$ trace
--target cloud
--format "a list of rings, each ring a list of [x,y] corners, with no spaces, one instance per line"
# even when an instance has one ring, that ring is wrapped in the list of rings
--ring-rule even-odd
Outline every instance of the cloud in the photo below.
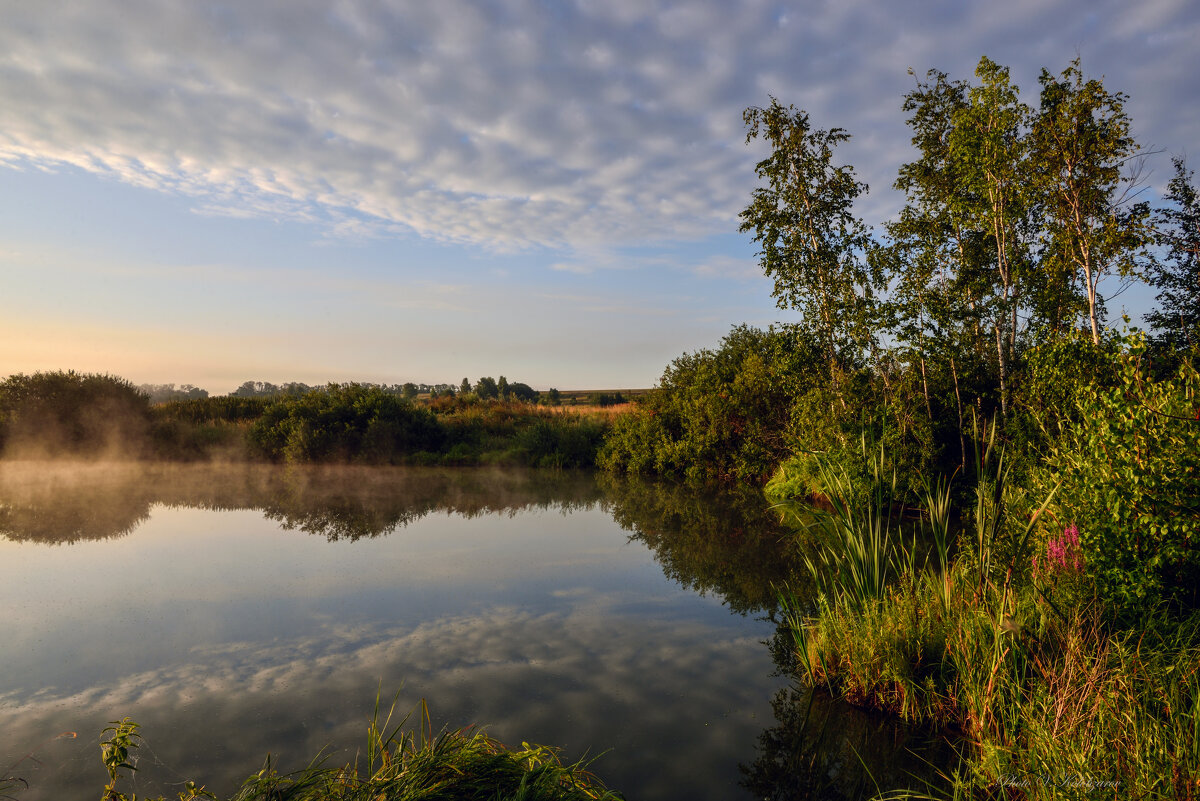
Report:
[[[731,231],[753,185],[754,149],[744,147],[740,112],[772,95],[809,109],[817,125],[846,127],[857,137],[844,152],[877,194],[862,206],[868,219],[889,213],[896,202],[887,189],[909,149],[899,100],[912,83],[904,71],[937,67],[965,79],[982,53],[1009,65],[1031,100],[1041,65],[1056,71],[1080,50],[1086,70],[1131,95],[1129,108],[1142,140],[1173,150],[1197,150],[1199,9],[1184,0],[1153,0],[1133,6],[1111,0],[1090,4],[1085,15],[1073,1],[990,4],[781,3],[764,0],[643,3],[579,0],[548,7],[536,1],[375,4],[365,0],[165,4],[144,0],[96,0],[70,10],[30,2],[7,7],[0,41],[0,163],[46,168],[68,166],[195,198],[197,213],[301,220],[324,226],[335,236],[412,235],[503,250],[548,247],[569,249],[683,240]]]
[[[711,278],[731,278],[744,281],[751,280],[758,280],[763,278],[761,266],[755,260],[728,256],[713,256],[691,266],[692,273],[698,277]]]
[[[560,272],[564,272],[579,275],[589,275],[594,271],[592,267],[584,264],[569,262],[557,262],[550,265],[550,269]]]

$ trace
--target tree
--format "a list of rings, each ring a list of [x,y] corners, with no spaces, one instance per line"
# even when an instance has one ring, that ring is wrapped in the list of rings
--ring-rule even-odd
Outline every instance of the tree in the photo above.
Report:
[[[508,388],[510,397],[527,402],[535,402],[538,398],[538,392],[527,384],[520,382],[513,382]]]
[[[871,245],[867,229],[852,211],[854,202],[868,187],[855,178],[853,167],[833,165],[833,148],[851,138],[843,129],[813,130],[808,114],[791,106],[785,108],[772,96],[770,108],[749,107],[743,115],[748,131],[746,142],[762,137],[772,148],[771,154],[755,166],[756,175],[767,184],[754,190],[751,203],[741,214],[741,232],[754,231],[754,241],[761,245],[760,260],[764,273],[775,281],[773,296],[780,308],[793,308],[803,316],[803,324],[817,332],[824,346],[834,381],[843,358],[873,343],[872,323],[873,295],[881,282],[879,276],[870,270],[864,255]]]
[[[498,394],[498,386],[496,380],[491,377],[481,377],[475,385],[474,390],[477,396],[481,399],[497,398]]]
[[[417,385],[411,382],[407,382],[402,385],[401,392],[403,398],[410,401],[415,399],[418,394],[418,389]]]
[[[985,233],[990,245],[992,275],[988,295],[980,299],[980,312],[988,317],[995,337],[1002,415],[1007,411],[1007,375],[1017,340],[1022,271],[1028,266],[1033,199],[1030,190],[1028,146],[1024,133],[1030,110],[1019,101],[1019,89],[1009,81],[1009,70],[983,56],[975,71],[980,83],[967,89],[966,104],[955,111],[948,142],[950,159],[955,168],[958,190],[951,202],[951,209],[969,228]]]
[[[189,384],[183,384],[177,388],[172,382],[167,384],[144,384],[138,385],[138,389],[149,397],[149,402],[153,405],[164,403],[169,401],[203,399],[208,397],[208,391]]]
[[[499,397],[504,400],[507,400],[509,395],[509,386],[507,378],[501,374],[497,382],[497,392]]]
[[[913,132],[912,143],[920,155],[917,160],[901,166],[894,188],[904,192],[907,200],[897,220],[886,225],[891,244],[876,256],[886,260],[892,289],[887,305],[889,322],[899,344],[918,359],[927,415],[933,417],[926,363],[932,358],[947,366],[953,383],[960,436],[960,455],[965,463],[965,444],[962,439],[963,409],[957,388],[964,355],[970,361],[985,360],[990,349],[981,331],[982,300],[991,292],[992,281],[988,273],[991,260],[987,234],[978,228],[962,201],[964,166],[950,146],[951,135],[967,109],[968,83],[950,80],[946,74],[932,69],[905,98],[902,109],[909,114],[907,123]]]
[[[471,384],[468,378],[464,377],[462,380],[460,387],[460,393],[465,395],[471,391]]]
[[[1200,196],[1183,158],[1173,158],[1175,174],[1169,183],[1167,199],[1175,205],[1158,211],[1158,243],[1167,249],[1166,258],[1157,265],[1151,276],[1151,283],[1161,291],[1157,296],[1160,308],[1147,315],[1146,319],[1158,334],[1161,341],[1176,349],[1200,347]]]
[[[561,401],[561,392],[556,388],[551,387],[546,394],[546,404],[554,406],[560,405]]]
[[[1081,280],[1093,344],[1099,344],[1103,302],[1098,293],[1098,284],[1106,274],[1135,275],[1140,271],[1139,255],[1149,240],[1149,206],[1145,202],[1123,207],[1132,179],[1121,172],[1140,148],[1130,135],[1130,121],[1124,110],[1125,94],[1107,92],[1099,79],[1084,80],[1077,57],[1057,79],[1044,69],[1041,74],[1041,105],[1032,127],[1033,160],[1040,194],[1046,250],[1043,260],[1050,283],[1053,319],[1070,318],[1070,290]]]

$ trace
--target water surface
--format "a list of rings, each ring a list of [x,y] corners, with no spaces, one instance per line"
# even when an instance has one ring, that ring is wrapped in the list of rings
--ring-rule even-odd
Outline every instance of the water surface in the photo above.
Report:
[[[708,799],[826,797],[807,788],[797,775],[835,777],[846,758],[844,736],[814,764],[795,764],[810,742],[812,697],[790,690],[773,660],[772,584],[795,579],[789,540],[755,494],[700,493],[680,487],[562,473],[474,470],[83,466],[0,465],[0,592],[4,637],[0,662],[0,768],[31,783],[20,800],[94,798],[105,781],[96,738],[108,721],[128,715],[141,722],[146,741],[138,766],[137,792],[171,794],[189,778],[227,795],[269,755],[283,770],[301,767],[322,750],[335,765],[354,760],[378,696],[403,713],[425,699],[437,728],[481,725],[504,743],[536,742],[561,747],[566,760],[599,755],[593,770],[632,799]],[[903,745],[894,728],[838,710],[838,726],[860,738],[858,748],[888,756]]]

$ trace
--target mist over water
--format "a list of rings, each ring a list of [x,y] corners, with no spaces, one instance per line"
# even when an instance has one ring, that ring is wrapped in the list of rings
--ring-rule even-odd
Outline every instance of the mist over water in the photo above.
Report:
[[[0,763],[31,783],[21,800],[93,798],[104,782],[97,739],[106,722],[130,714],[148,737],[137,775],[137,792],[172,794],[179,783],[193,778],[226,795],[269,754],[284,770],[301,767],[323,748],[333,763],[353,761],[378,694],[404,712],[425,698],[437,727],[478,724],[506,743],[538,742],[563,748],[567,759],[603,753],[593,769],[631,798],[747,798],[746,777],[783,787],[770,747],[797,702],[778,702],[786,687],[767,644],[775,633],[771,585],[795,575],[781,532],[755,494],[703,498],[685,488],[564,472],[469,469],[306,468],[0,462],[0,557],[7,570],[0,592],[7,636],[0,658]]]

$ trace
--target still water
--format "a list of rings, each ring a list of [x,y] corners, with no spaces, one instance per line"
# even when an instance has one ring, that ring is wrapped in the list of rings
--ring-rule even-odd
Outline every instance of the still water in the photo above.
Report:
[[[435,728],[479,725],[505,743],[536,742],[562,748],[565,761],[596,756],[592,770],[631,799],[722,799],[834,797],[853,786],[849,768],[864,753],[885,785],[906,771],[909,733],[793,688],[780,675],[771,586],[797,580],[790,538],[755,494],[700,493],[676,486],[571,474],[459,469],[291,469],[260,467],[52,466],[0,464],[0,775],[25,779],[14,791],[20,801],[95,798],[106,780],[96,743],[107,722],[129,715],[143,725],[135,791],[172,795],[190,778],[226,796],[269,755],[282,771],[303,767],[320,751],[335,765],[355,760],[377,699],[404,712],[426,700]],[[812,732],[837,731],[815,746]]]

